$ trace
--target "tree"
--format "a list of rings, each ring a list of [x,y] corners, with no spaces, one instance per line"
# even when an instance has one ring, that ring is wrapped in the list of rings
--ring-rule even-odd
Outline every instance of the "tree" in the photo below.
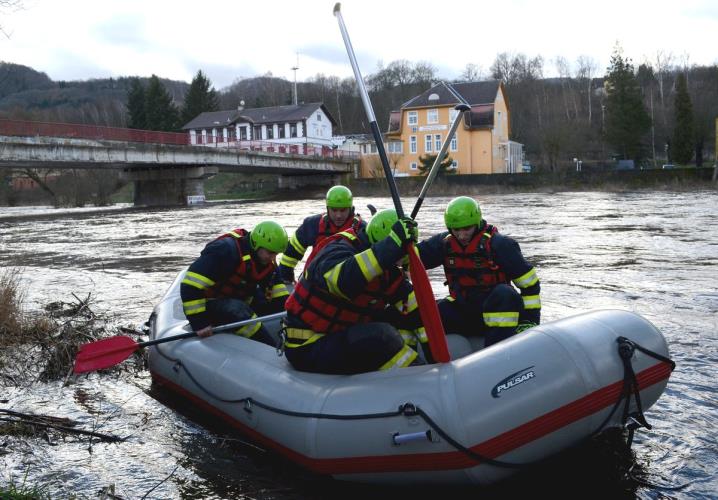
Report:
[[[136,77],[131,79],[130,87],[127,93],[127,111],[129,116],[128,121],[128,128],[139,129],[146,129],[145,98],[145,90],[139,78]]]
[[[428,175],[438,155],[427,154],[419,157],[420,164],[418,167],[421,175]],[[457,170],[452,168],[453,160],[449,155],[440,163],[437,175],[446,174],[454,174]]]
[[[688,93],[685,73],[679,73],[676,84],[676,94],[674,100],[674,104],[675,124],[673,133],[672,150],[673,157],[675,161],[681,164],[687,163],[692,159],[694,151],[694,120],[691,100]]]
[[[148,87],[145,94],[145,104],[146,126],[146,130],[169,131],[176,131],[179,127],[179,113],[169,94],[162,84],[157,76],[153,74],[150,79]]]
[[[629,59],[623,59],[620,47],[617,46],[611,58],[611,65],[608,69],[606,80],[607,99],[606,104],[607,119],[606,126],[606,139],[624,159],[640,159],[642,151],[642,138],[651,126],[651,120],[644,106],[641,90]]]
[[[183,124],[187,123],[201,113],[209,111],[217,111],[219,108],[219,103],[217,93],[213,87],[210,80],[199,70],[191,82],[190,87],[185,96],[181,114],[181,119]]]

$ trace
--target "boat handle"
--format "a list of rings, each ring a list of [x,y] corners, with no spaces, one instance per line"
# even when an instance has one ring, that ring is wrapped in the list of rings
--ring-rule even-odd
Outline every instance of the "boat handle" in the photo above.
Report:
[[[417,441],[425,440],[432,441],[432,433],[430,429],[421,432],[407,433],[406,434],[394,433],[392,436],[392,440],[394,445],[399,445],[410,442]]]

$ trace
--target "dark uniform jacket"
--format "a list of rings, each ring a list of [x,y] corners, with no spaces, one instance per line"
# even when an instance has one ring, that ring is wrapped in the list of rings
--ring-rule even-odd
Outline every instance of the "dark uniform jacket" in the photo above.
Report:
[[[508,281],[512,281],[519,289],[524,302],[525,311],[521,318],[527,321],[538,324],[540,320],[540,282],[533,266],[527,262],[521,252],[519,244],[511,238],[495,232],[490,239],[490,259],[499,268],[495,271],[503,273]],[[446,238],[453,238],[448,230],[421,242],[417,245],[422,261],[428,270],[445,264],[449,247]],[[458,301],[463,297],[470,297],[472,301],[479,300],[488,293],[477,289],[475,294],[473,290],[462,290],[460,294],[453,294]],[[486,222],[482,221],[481,227],[482,232],[487,226]]]

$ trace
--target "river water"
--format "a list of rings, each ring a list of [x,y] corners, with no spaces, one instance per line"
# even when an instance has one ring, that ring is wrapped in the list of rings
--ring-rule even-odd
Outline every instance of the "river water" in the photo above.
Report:
[[[619,459],[594,444],[559,459],[540,472],[509,480],[485,493],[496,497],[531,494],[590,496],[599,492],[613,498],[715,498],[718,494],[717,392],[718,330],[718,195],[717,191],[685,192],[644,191],[617,193],[589,192],[482,195],[480,201],[485,218],[519,241],[525,256],[536,265],[542,284],[543,322],[592,309],[615,308],[635,311],[653,322],[665,335],[677,367],[663,396],[646,414],[654,430],[637,432],[629,467],[641,472],[646,485],[606,477]],[[103,490],[121,498],[312,498],[405,496],[407,490],[359,487],[312,477],[216,426],[188,408],[152,390],[148,372],[122,377],[92,374],[61,382],[3,389],[3,408],[72,418],[88,429],[130,437],[125,443],[108,444],[73,438],[50,439],[50,443],[0,436],[0,484],[44,484],[57,499],[74,494],[93,499]],[[193,260],[207,241],[231,228],[249,227],[270,216],[293,231],[304,217],[322,210],[320,199],[216,204],[197,208],[149,210],[120,207],[103,210],[0,207],[0,267],[21,267],[30,307],[92,293],[95,309],[115,316],[122,325],[141,326],[177,272]],[[442,230],[442,212],[449,198],[427,198],[417,219],[423,236]],[[389,198],[356,198],[357,210],[368,217],[367,202],[384,209],[392,206]],[[436,270],[429,272],[436,296],[444,296],[443,276]],[[445,496],[446,490],[409,490],[411,496]],[[452,490],[453,497],[476,497],[476,489]]]

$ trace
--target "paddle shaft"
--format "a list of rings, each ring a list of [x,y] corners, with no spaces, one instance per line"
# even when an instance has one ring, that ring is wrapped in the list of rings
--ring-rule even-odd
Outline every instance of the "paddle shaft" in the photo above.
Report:
[[[411,262],[410,271],[420,314],[429,340],[430,349],[435,360],[439,362],[446,362],[450,360],[443,327],[428,277],[421,261],[415,253],[414,243],[409,243],[407,250]],[[366,89],[340,9],[340,3],[336,3],[333,12],[338,21],[339,26],[367,116],[370,122],[370,126],[398,218],[404,218],[404,213],[394,177],[391,170],[384,146],[383,140],[379,130],[368,93]]]
[[[359,68],[354,52],[340,9],[340,3],[336,3],[334,9],[334,14],[337,18],[341,32],[359,91],[367,117],[370,123],[370,127],[378,152],[389,188],[395,209],[399,218],[404,218],[404,213],[394,177],[392,173],[380,131],[375,116],[370,99]]]
[[[286,315],[286,311],[281,312],[265,316],[252,318],[216,327],[212,329],[212,333],[218,333],[223,331],[230,330],[253,324],[261,321],[264,322],[284,318]],[[163,343],[198,336],[196,331],[186,333],[168,337],[142,342],[137,344],[137,348],[145,347]]]
[[[415,219],[422,204],[426,194],[430,186],[438,174],[440,164],[444,159],[450,143],[463,117],[463,113],[471,108],[467,105],[462,103],[455,106],[455,108],[458,112],[443,143],[441,148],[435,159],[422,189],[411,213],[411,218]]]

